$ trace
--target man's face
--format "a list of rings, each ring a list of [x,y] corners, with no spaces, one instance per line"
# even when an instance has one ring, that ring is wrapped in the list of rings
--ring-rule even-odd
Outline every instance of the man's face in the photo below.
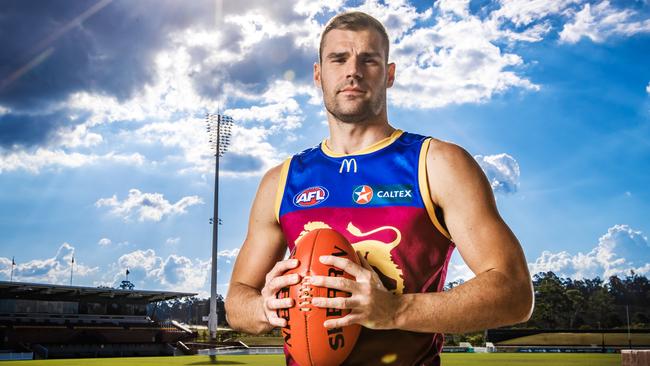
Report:
[[[325,106],[328,112],[342,122],[351,123],[361,122],[375,117],[385,111],[386,97],[386,89],[392,86],[394,80],[395,64],[387,64],[385,47],[379,34],[371,29],[358,31],[335,29],[326,34],[323,47],[321,64],[314,64],[314,78],[316,85],[322,89],[323,93]]]

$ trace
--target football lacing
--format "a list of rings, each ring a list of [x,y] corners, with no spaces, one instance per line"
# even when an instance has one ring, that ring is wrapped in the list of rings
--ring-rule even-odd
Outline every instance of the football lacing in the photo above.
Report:
[[[311,307],[308,306],[311,305],[311,298],[313,297],[312,292],[313,288],[309,285],[304,283],[306,281],[303,281],[298,289],[299,293],[299,298],[300,302],[298,303],[300,311],[311,311]]]

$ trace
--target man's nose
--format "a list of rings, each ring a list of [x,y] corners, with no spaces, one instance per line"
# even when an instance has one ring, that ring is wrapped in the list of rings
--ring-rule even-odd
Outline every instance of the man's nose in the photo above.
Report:
[[[362,72],[359,58],[353,56],[348,59],[346,73],[346,78],[349,78],[360,79],[364,76]]]

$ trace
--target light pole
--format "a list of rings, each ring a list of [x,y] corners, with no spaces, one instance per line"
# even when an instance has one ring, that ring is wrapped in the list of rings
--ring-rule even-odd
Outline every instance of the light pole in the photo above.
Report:
[[[630,351],[632,348],[631,338],[630,329],[630,325],[629,310],[629,306],[630,305],[626,304],[626,315],[627,321],[628,339],[628,344]]]
[[[206,122],[210,145],[215,157],[215,171],[213,220],[211,220],[213,232],[212,245],[211,284],[210,311],[208,321],[208,327],[211,339],[216,340],[218,322],[216,297],[217,299],[217,271],[218,249],[218,229],[220,222],[218,211],[219,183],[219,158],[223,156],[227,150],[230,144],[231,129],[233,124],[232,118],[221,114],[206,114]],[[217,225],[213,224],[216,219]]]
[[[11,273],[10,278],[10,282],[13,282],[13,278],[14,268],[16,265],[15,261],[15,257],[12,257]]]
[[[74,255],[73,254],[71,261],[71,265],[70,282],[70,286],[72,285],[73,275],[74,263],[75,263],[74,259]]]

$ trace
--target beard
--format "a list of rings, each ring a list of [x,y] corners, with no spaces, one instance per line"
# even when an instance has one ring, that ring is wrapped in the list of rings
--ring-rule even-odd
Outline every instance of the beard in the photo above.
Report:
[[[337,92],[349,84],[337,86],[333,93],[327,94],[323,87],[324,102],[326,110],[338,120],[345,123],[359,123],[373,119],[381,113],[385,106],[385,102],[386,90],[384,89],[377,95],[371,96],[371,99],[365,99],[359,96],[349,99],[345,99],[346,97],[340,97]]]

